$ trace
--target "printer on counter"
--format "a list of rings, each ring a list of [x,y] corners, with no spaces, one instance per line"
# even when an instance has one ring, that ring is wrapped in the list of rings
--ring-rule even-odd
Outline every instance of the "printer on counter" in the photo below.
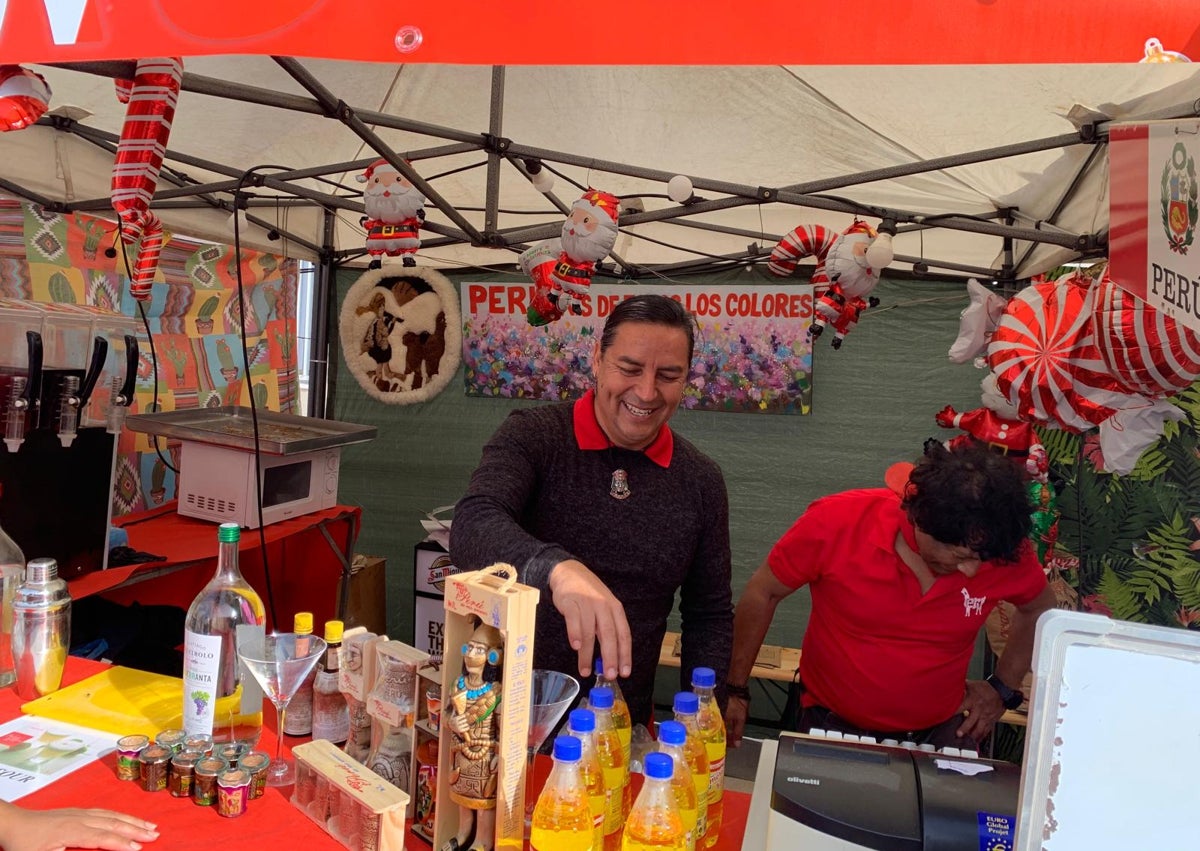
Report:
[[[763,742],[742,851],[849,851],[869,848],[878,851],[1013,851],[1019,799],[1020,769],[1015,765],[983,759],[969,752],[921,750],[910,744],[892,746],[866,741],[781,733],[778,742]]]

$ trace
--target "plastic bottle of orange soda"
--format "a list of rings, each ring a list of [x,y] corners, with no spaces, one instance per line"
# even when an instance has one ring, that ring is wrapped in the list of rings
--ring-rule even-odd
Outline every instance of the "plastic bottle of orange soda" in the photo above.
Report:
[[[595,716],[594,740],[604,779],[606,801],[604,829],[604,851],[620,851],[622,830],[630,809],[629,763],[625,761],[624,752],[612,720],[613,694],[611,688],[605,687],[592,687],[589,693],[589,704]]]
[[[676,692],[673,705],[674,719],[685,727],[687,734],[684,750],[686,761],[693,774],[693,778],[696,788],[698,802],[707,802],[710,779],[710,769],[706,746],[703,740],[698,721],[699,700],[694,692]],[[705,836],[707,828],[707,806],[699,806],[696,832],[698,848],[701,844],[701,837]]]
[[[666,753],[648,753],[644,760],[645,781],[634,805],[625,828],[621,851],[686,851],[684,826],[670,784],[673,773],[673,759]]]
[[[596,675],[595,686],[612,688],[614,700],[612,711],[613,722],[625,752],[626,764],[631,762],[631,715],[626,701],[617,680],[606,680],[603,675],[603,659],[597,655],[594,664]]]
[[[726,734],[724,721],[714,694],[716,679],[714,670],[706,667],[698,667],[693,670],[691,685],[699,700],[698,722],[702,739],[705,743],[710,765],[710,775],[706,830],[703,847],[710,848],[716,844],[721,829],[723,804],[724,770],[726,755]]]
[[[587,793],[580,773],[581,741],[573,736],[559,736],[555,741],[553,751],[554,764],[536,803],[532,820],[530,843],[534,851],[594,851],[592,822]]]
[[[699,804],[695,783],[684,753],[687,732],[683,725],[674,721],[664,721],[658,728],[658,750],[671,756],[674,762],[674,771],[671,783],[685,831],[685,842],[687,851],[695,851],[699,838],[696,832]]]
[[[593,822],[593,846],[596,851],[601,851],[604,843],[605,799],[605,789],[602,771],[595,745],[594,733],[595,727],[595,715],[591,709],[575,709],[569,715],[569,733],[579,739],[581,743],[580,773],[589,798],[589,808]]]

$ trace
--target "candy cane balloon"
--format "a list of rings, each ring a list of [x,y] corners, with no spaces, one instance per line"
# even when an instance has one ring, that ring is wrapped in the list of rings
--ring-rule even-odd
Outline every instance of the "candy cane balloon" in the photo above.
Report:
[[[128,246],[142,239],[131,287],[134,298],[144,301],[149,300],[162,238],[161,224],[148,209],[156,187],[168,140],[182,78],[182,61],[177,58],[151,58],[138,61],[129,95],[125,121],[118,147],[112,178],[112,204],[121,221],[123,242]]]
[[[0,131],[20,130],[36,122],[47,109],[51,95],[51,90],[43,77],[35,72],[18,65],[0,65]]]

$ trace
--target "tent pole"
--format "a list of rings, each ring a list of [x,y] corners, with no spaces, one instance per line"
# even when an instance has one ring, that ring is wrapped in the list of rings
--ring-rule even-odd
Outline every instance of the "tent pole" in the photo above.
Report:
[[[447,201],[366,124],[354,109],[335,97],[327,88],[300,63],[292,57],[274,56],[273,60],[278,64],[317,99],[324,109],[324,114],[341,121],[406,178],[435,206],[469,237],[472,243],[479,245],[487,243],[484,236]]]
[[[502,137],[504,103],[505,67],[498,65],[492,68],[487,156],[484,223],[483,232],[489,236],[498,229],[501,154],[498,142]]]
[[[335,356],[332,352],[329,324],[332,313],[329,308],[335,292],[336,269],[334,247],[336,216],[333,210],[326,209],[324,213],[323,244],[317,269],[314,290],[312,325],[310,332],[313,341],[310,349],[308,415],[312,417],[325,418],[328,410],[327,405],[333,401],[331,389],[328,385],[329,379],[328,365],[330,358]]]

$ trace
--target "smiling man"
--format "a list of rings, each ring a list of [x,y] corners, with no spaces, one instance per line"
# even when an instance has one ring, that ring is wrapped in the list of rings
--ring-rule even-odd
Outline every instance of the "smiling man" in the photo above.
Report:
[[[942,746],[975,747],[1005,710],[1023,702],[1019,686],[1031,663],[1036,617],[1054,605],[1054,597],[1028,539],[1031,510],[1022,471],[1012,460],[977,446],[948,449],[934,441],[899,493],[889,489],[853,490],[818,499],[785,533],[747,584],[736,610],[726,718],[730,744],[739,745],[748,712],[747,680],[778,603],[803,585],[809,585],[813,607],[803,641],[799,673],[803,692],[799,731],[815,728]],[[1017,606],[1010,638],[993,676],[982,682],[965,679],[977,636],[991,610],[1003,599]]]
[[[608,318],[592,359],[596,386],[578,401],[513,412],[489,440],[466,493],[456,507],[451,530],[451,558],[459,569],[475,570],[500,560],[517,566],[522,581],[543,591],[536,627],[535,666],[589,677],[597,643],[609,680],[618,677],[635,723],[650,721],[655,671],[668,617],[679,593],[682,636],[681,683],[688,689],[693,667],[713,667],[721,681],[728,666],[732,633],[732,605],[727,495],[720,467],[666,425],[683,397],[694,348],[693,320],[677,301],[660,295],[639,295],[619,303]]]

